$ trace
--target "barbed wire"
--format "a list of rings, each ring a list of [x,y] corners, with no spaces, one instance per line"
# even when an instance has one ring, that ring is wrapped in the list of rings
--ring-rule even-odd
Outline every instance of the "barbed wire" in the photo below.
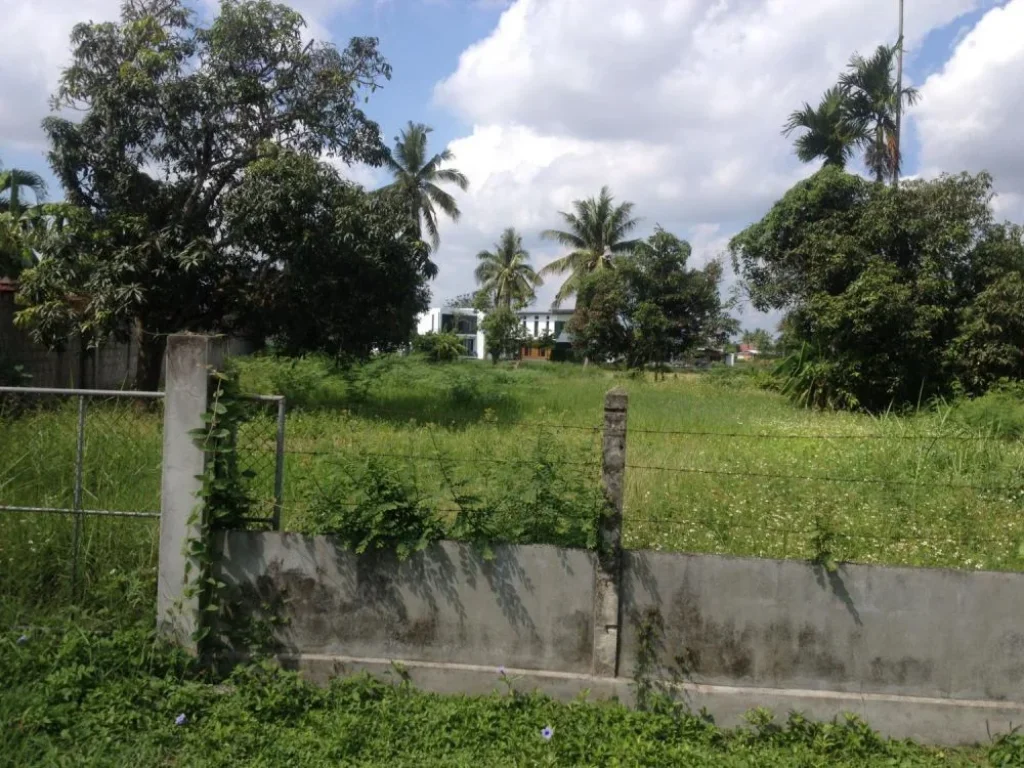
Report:
[[[998,442],[1024,442],[1019,438],[1006,438],[991,436],[967,435],[939,435],[933,434],[915,435],[854,434],[850,433],[840,434],[781,434],[742,432],[724,432],[685,430],[660,430],[636,428],[628,428],[627,434],[642,434],[676,436],[738,438],[795,440],[799,439],[818,440],[891,440],[933,441]]]
[[[626,469],[735,477],[743,477],[761,479],[776,479],[857,484],[870,484],[892,486],[941,488],[1001,492],[1017,490],[1021,487],[1016,485],[998,486],[989,486],[935,482],[914,482],[900,481],[877,477],[839,477],[824,475],[800,475],[728,470],[717,470],[698,468],[636,465],[626,463]]]
[[[373,458],[388,458],[424,462],[446,462],[460,464],[486,464],[527,466],[536,465],[543,462],[537,459],[494,459],[490,458],[445,456],[383,452],[369,452],[357,450],[349,452],[342,450],[286,450],[286,455],[342,457],[347,456],[354,458],[368,457]],[[583,462],[565,461],[559,460],[550,463],[554,465],[599,468],[602,464],[598,461]]]

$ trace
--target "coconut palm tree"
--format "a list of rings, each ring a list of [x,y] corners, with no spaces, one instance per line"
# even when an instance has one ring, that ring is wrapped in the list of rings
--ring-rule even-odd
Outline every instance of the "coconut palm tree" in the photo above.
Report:
[[[823,157],[825,167],[830,165],[843,168],[852,155],[857,144],[865,137],[849,120],[846,94],[840,87],[833,87],[826,91],[818,107],[814,108],[805,102],[803,109],[792,112],[783,130],[783,135],[789,137],[795,130],[805,131],[795,141],[796,154],[801,161],[807,163]]]
[[[460,171],[440,166],[455,159],[453,153],[447,149],[428,158],[427,149],[428,134],[433,130],[428,126],[410,121],[407,126],[396,139],[395,149],[387,158],[386,163],[394,175],[394,182],[387,188],[398,194],[407,203],[412,224],[411,233],[422,240],[422,229],[425,224],[434,249],[439,246],[436,206],[454,221],[459,221],[460,211],[454,198],[439,186],[440,183],[452,183],[464,192],[468,187],[468,180]]]
[[[559,212],[567,226],[567,230],[546,230],[541,235],[571,249],[570,253],[546,265],[540,272],[541,276],[569,273],[555,297],[554,306],[558,307],[570,296],[576,293],[584,277],[595,271],[614,267],[613,255],[631,251],[638,241],[625,239],[627,235],[635,229],[640,220],[632,215],[634,203],[626,202],[616,206],[607,186],[603,187],[598,197],[573,201],[573,212]]]
[[[475,271],[475,276],[482,289],[492,300],[496,308],[511,309],[513,305],[524,306],[534,298],[536,288],[543,284],[543,280],[530,265],[530,255],[523,247],[521,237],[514,228],[510,227],[504,230],[493,251],[483,250],[476,255],[480,262]]]
[[[21,204],[22,189],[32,191],[36,204],[44,202],[46,194],[46,183],[38,173],[21,169],[14,168],[5,170],[0,170],[0,198],[6,193],[6,199],[0,199],[0,210],[18,214],[26,208]]]
[[[901,160],[898,144],[897,115],[903,105],[912,106],[919,98],[918,89],[911,87],[903,88],[899,93],[893,74],[900,48],[900,44],[892,46],[882,45],[868,58],[854,54],[845,73],[841,75],[839,84],[847,97],[848,119],[854,129],[862,134],[861,144],[865,146],[865,162],[879,183],[898,174]]]

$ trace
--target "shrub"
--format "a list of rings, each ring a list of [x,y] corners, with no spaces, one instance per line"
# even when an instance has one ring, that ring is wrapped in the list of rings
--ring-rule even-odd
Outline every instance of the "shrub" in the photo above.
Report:
[[[983,431],[996,438],[1013,439],[1024,437],[1024,397],[1011,389],[994,391],[977,398],[960,400],[953,409],[954,418],[967,427]]]
[[[460,338],[452,333],[445,333],[429,332],[413,338],[413,349],[426,357],[429,361],[437,363],[442,362],[453,362],[466,355],[466,349]]]

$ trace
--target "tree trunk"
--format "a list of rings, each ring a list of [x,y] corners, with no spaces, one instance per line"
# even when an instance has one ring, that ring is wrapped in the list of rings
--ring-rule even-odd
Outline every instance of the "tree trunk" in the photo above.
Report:
[[[159,387],[161,370],[166,346],[166,336],[146,333],[140,324],[139,329],[139,345],[137,359],[137,366],[134,386],[137,391],[158,391]]]

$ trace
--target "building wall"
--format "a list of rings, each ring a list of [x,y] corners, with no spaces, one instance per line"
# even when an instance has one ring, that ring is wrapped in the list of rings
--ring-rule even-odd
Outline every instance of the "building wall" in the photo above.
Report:
[[[451,313],[453,310],[434,307],[419,315],[417,322],[417,333],[421,335],[432,332],[440,332],[442,328],[442,315]],[[459,310],[463,313],[475,313],[477,318],[477,332],[472,335],[459,335],[465,339],[474,338],[475,351],[474,357],[482,360],[486,358],[486,340],[484,332],[480,326],[486,315],[482,312],[474,310]]]
[[[539,338],[547,333],[556,334],[556,323],[567,323],[572,315],[572,311],[564,312],[540,311],[525,310],[518,313],[530,338]]]

